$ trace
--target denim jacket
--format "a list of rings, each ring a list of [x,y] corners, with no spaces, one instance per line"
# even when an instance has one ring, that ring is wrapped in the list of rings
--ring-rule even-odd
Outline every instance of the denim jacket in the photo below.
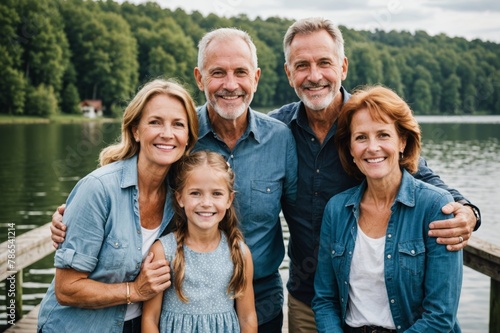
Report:
[[[428,236],[430,222],[452,217],[441,212],[441,207],[454,200],[448,192],[415,179],[408,172],[404,171],[400,188],[392,208],[392,212],[387,228],[384,255],[384,269],[385,281],[391,313],[398,332],[461,332],[456,316],[462,283],[462,251],[454,252],[447,251],[445,246],[438,244],[434,238]],[[350,267],[356,240],[360,201],[366,187],[366,181],[362,184],[335,196],[327,203],[322,223],[318,267],[315,277],[315,294],[313,304],[318,332],[341,332],[345,321],[348,304],[349,280]]]
[[[134,281],[140,271],[142,260],[142,240],[138,200],[137,155],[129,159],[112,163],[97,169],[79,181],[69,195],[63,220],[67,226],[67,237],[55,254],[55,268],[68,268],[90,273],[87,278],[106,283],[117,283]],[[38,329],[47,332],[122,332],[127,305],[112,306],[100,309],[86,309],[60,305],[55,296],[53,280],[42,302],[39,314]],[[171,220],[173,213],[171,192],[167,190],[164,212],[159,232],[160,236]],[[124,301],[126,296],[124,288]]]
[[[198,108],[199,126],[199,138],[194,150],[208,150],[217,152],[224,156],[235,172],[235,197],[234,204],[238,214],[241,229],[252,254],[254,266],[254,289],[257,313],[259,324],[264,323],[277,316],[283,305],[283,289],[281,277],[278,270],[285,253],[282,230],[279,216],[283,202],[294,203],[297,195],[297,155],[295,141],[289,128],[283,123],[264,114],[248,109],[248,126],[232,151],[214,132],[208,117],[207,105]]]
[[[325,206],[331,197],[354,186],[359,185],[360,181],[348,175],[342,167],[334,138],[337,130],[337,123],[333,124],[323,142],[318,141],[309,125],[303,102],[293,102],[267,114],[289,125],[295,139],[298,153],[298,162],[297,205],[289,205],[285,202],[283,206],[283,213],[289,227],[290,235],[288,246],[288,255],[290,259],[290,274],[287,284],[288,291],[293,297],[310,306],[314,295],[314,277],[316,269],[321,223]],[[458,191],[447,186],[438,175],[433,172],[422,157],[419,162],[419,171],[412,176],[418,179],[446,190],[452,194],[457,202],[465,199]],[[343,103],[347,102],[351,95],[342,87],[340,91],[343,97]]]

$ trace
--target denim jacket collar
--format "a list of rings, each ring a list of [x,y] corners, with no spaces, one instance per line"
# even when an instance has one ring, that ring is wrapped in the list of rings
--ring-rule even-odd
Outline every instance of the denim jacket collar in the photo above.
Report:
[[[400,203],[409,207],[414,207],[416,199],[416,183],[415,179],[406,169],[402,169],[402,178],[399,190],[395,200],[395,202],[400,202]],[[357,208],[355,209],[359,209],[359,205],[362,197],[366,189],[367,184],[365,179],[357,188],[357,189],[347,201],[345,207],[353,206]]]
[[[137,163],[138,155],[136,154],[129,159],[123,160],[123,166],[120,183],[121,188],[126,188],[132,186],[136,186],[136,188],[138,184]]]

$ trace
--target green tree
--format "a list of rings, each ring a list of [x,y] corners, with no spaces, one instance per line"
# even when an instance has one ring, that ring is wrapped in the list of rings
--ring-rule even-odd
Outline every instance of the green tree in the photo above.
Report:
[[[447,78],[445,80],[443,86],[441,105],[441,110],[446,113],[455,114],[462,114],[461,101],[460,95],[461,83],[459,78],[456,74],[452,74]]]
[[[62,2],[61,11],[66,22],[65,31],[72,50],[72,61],[77,73],[78,80],[77,85],[81,98],[102,99],[107,111],[114,104],[128,98],[134,92],[138,82],[137,44],[126,21],[118,14],[101,10],[96,2],[88,1],[80,1],[74,0]]]
[[[41,84],[36,87],[31,87],[28,89],[26,101],[26,114],[31,115],[37,116],[46,117],[57,114],[58,109],[58,105],[54,90],[52,86],[46,86],[45,84]]]
[[[65,113],[72,114],[78,114],[80,111],[79,102],[80,104],[80,97],[78,91],[76,87],[73,83],[69,83],[63,90],[61,96],[61,111]]]
[[[63,24],[58,8],[53,1],[47,0],[19,0],[16,4],[19,14],[22,18],[23,23],[18,28],[18,35],[23,36],[24,38],[22,58],[22,67],[28,81],[35,86],[42,84],[53,87],[57,96],[62,87],[62,78],[69,60],[69,48],[66,37],[62,28]]]
[[[265,43],[256,38],[253,39],[257,49],[259,66],[261,69],[261,75],[259,81],[258,89],[255,95],[253,105],[257,106],[265,106],[274,105],[274,97],[277,87],[278,77],[275,69],[277,56]]]
[[[413,89],[413,97],[409,103],[411,107],[416,114],[432,114],[432,99],[431,88],[428,82],[421,78],[415,81]]]
[[[17,26],[21,24],[21,19],[15,9],[15,0],[6,0],[0,4],[0,31],[3,31],[0,35],[0,113],[13,114],[22,114],[24,111],[25,89],[26,82],[20,69],[21,65],[22,44],[23,40],[17,35]]]
[[[372,84],[382,83],[383,79],[382,71],[383,67],[378,51],[373,44],[365,43],[358,43],[352,46],[350,58],[356,65],[350,69],[350,75],[354,74],[355,82],[353,82],[354,86]]]

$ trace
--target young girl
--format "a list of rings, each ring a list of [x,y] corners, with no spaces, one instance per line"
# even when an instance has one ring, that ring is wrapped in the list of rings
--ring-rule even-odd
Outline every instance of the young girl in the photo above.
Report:
[[[174,232],[162,237],[154,243],[151,249],[155,259],[166,259],[170,261],[173,272],[173,283],[171,287],[143,304],[142,331],[147,332],[257,332],[257,320],[252,282],[253,268],[251,253],[243,241],[243,236],[237,226],[238,222],[232,202],[234,198],[234,173],[221,155],[213,152],[199,151],[180,160],[175,174],[174,189],[175,228]]]

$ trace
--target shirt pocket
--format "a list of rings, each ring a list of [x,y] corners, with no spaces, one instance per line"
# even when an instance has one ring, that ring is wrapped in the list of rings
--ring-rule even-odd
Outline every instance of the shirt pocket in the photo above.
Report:
[[[280,202],[282,191],[282,183],[279,181],[254,180],[252,183],[252,190],[251,199],[252,203],[251,218],[255,221],[267,221],[270,219],[274,219],[280,213]]]
[[[423,274],[424,270],[425,260],[425,243],[421,240],[415,240],[413,241],[408,241],[399,243],[398,246],[400,261],[400,265],[402,269],[406,271],[412,275],[416,275]]]
[[[127,252],[128,242],[117,238],[108,236],[105,242],[101,251],[101,260],[104,268],[110,270],[119,268],[123,266]]]
[[[331,244],[330,249],[331,247],[330,253],[332,265],[333,269],[338,272],[343,272],[343,268],[346,262],[344,252],[345,254],[345,248],[344,244],[335,242]]]

